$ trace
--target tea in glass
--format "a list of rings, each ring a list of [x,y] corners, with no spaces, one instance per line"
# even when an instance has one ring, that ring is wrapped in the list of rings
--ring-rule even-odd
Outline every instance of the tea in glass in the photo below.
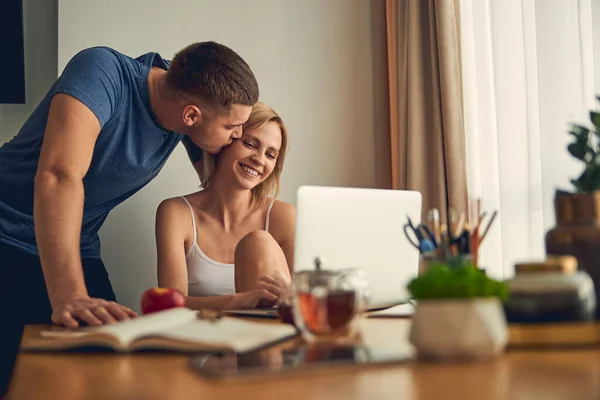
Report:
[[[299,272],[294,275],[294,288],[293,311],[294,321],[307,342],[324,341],[335,341],[355,338],[357,333],[357,324],[360,314],[364,311],[368,286],[360,269],[324,270],[317,268],[316,270]]]

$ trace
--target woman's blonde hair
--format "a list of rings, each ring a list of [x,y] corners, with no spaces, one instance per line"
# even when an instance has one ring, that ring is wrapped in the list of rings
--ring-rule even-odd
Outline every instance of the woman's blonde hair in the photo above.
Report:
[[[279,126],[282,138],[281,145],[274,168],[272,172],[267,179],[252,189],[252,203],[255,205],[270,195],[278,197],[280,189],[280,178],[282,171],[287,149],[288,139],[287,129],[281,117],[269,106],[260,102],[258,102],[253,105],[251,113],[247,121],[243,125],[243,132],[250,132],[260,128],[270,122],[276,122]],[[203,172],[200,178],[203,189],[209,188],[215,178],[219,155],[212,155],[203,150]]]

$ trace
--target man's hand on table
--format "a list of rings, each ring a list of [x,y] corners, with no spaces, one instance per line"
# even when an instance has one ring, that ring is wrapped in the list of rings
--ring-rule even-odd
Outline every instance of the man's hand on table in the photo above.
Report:
[[[75,328],[80,326],[81,322],[93,326],[115,323],[121,321],[135,318],[139,315],[129,308],[112,301],[107,301],[103,299],[87,297],[77,297],[69,300],[54,308],[51,319],[54,324]]]

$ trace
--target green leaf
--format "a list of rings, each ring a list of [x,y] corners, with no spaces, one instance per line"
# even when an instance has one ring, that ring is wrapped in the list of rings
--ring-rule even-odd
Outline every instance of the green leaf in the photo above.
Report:
[[[600,127],[600,113],[594,111],[590,111],[590,119],[593,124],[597,127]]]
[[[555,197],[561,196],[570,195],[573,193],[562,189],[557,188],[555,191]]]
[[[582,193],[583,192],[589,192],[592,185],[590,178],[591,178],[591,170],[588,164],[588,168],[584,169],[577,179],[570,181],[575,187],[578,192]]]
[[[585,144],[583,146],[579,141],[574,143],[569,144],[567,148],[570,154],[577,159],[581,160],[582,161],[586,161],[587,147]]]
[[[586,179],[587,183],[588,191],[592,191],[597,190],[600,186],[600,166],[595,163],[591,163],[587,169]]]
[[[572,179],[570,181],[573,185],[578,193],[585,192],[584,186],[578,181],[580,180]]]
[[[580,136],[585,139],[586,142],[590,131],[588,127],[581,125],[573,123],[571,125],[571,129],[574,133],[576,136]]]
[[[449,267],[448,264],[435,263],[435,265],[430,265],[427,271],[418,277],[411,280],[407,286],[414,299],[429,299],[491,297],[506,298],[507,288],[503,282],[488,278],[484,271],[479,270],[472,265],[465,265],[458,267]]]

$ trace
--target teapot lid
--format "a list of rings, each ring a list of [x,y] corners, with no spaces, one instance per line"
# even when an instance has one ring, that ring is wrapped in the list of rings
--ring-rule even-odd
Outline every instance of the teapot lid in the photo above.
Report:
[[[326,260],[322,256],[318,256],[313,259],[313,261],[315,268],[314,270],[307,270],[301,271],[301,273],[313,276],[326,277],[332,276],[339,275],[341,272],[333,270],[328,270],[324,269],[324,265]]]
[[[322,270],[322,266],[325,260],[323,257],[319,256],[318,256],[314,258],[315,271],[320,271]]]

